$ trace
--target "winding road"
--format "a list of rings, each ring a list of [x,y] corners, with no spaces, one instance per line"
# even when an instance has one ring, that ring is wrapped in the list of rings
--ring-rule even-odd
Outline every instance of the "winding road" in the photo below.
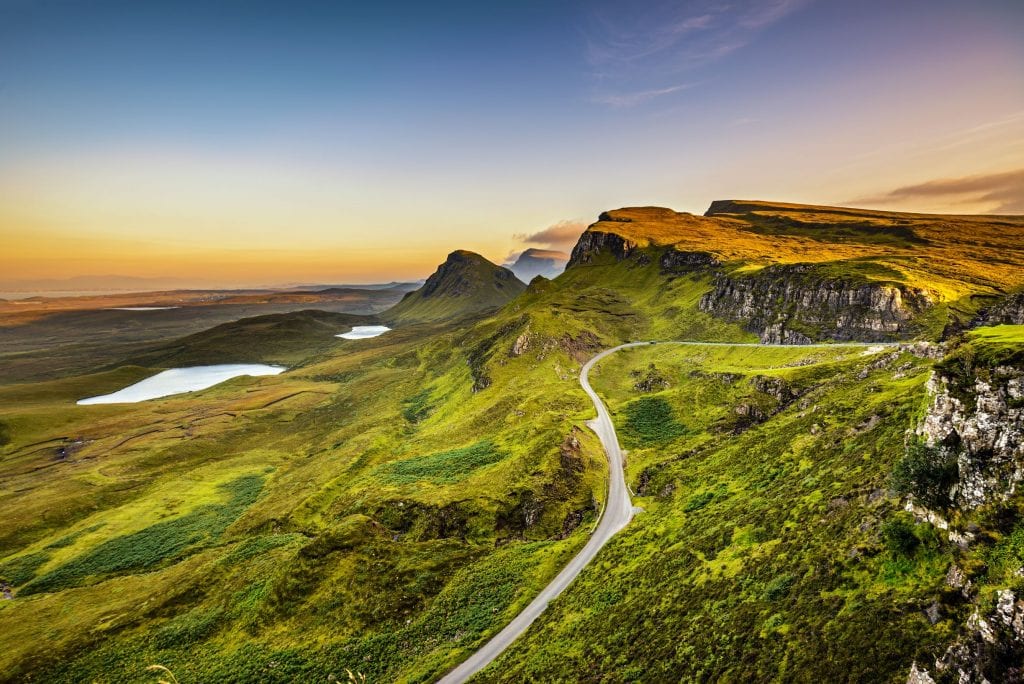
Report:
[[[503,629],[482,647],[441,679],[438,684],[462,684],[490,663],[527,630],[530,625],[544,612],[550,602],[562,593],[592,560],[611,537],[631,521],[634,510],[625,481],[621,449],[608,410],[589,383],[589,372],[597,362],[622,349],[650,344],[645,342],[620,345],[602,352],[588,361],[581,370],[580,383],[593,403],[598,417],[587,423],[599,438],[605,450],[609,466],[609,484],[607,501],[599,523],[586,545],[536,597],[533,601]]]
[[[589,383],[589,373],[595,364],[612,354],[626,348],[659,344],[754,347],[768,346],[809,348],[824,347],[888,347],[894,343],[842,343],[795,345],[770,345],[758,343],[700,342],[673,341],[669,342],[636,342],[619,345],[597,354],[582,367],[579,379],[582,387],[591,400],[597,412],[597,418],[586,423],[600,439],[607,456],[609,467],[609,482],[607,502],[598,525],[586,545],[536,597],[533,601],[503,629],[467,659],[439,680],[437,684],[463,684],[494,660],[530,627],[532,623],[544,612],[550,602],[560,595],[592,560],[607,542],[630,522],[635,511],[625,482],[622,453],[610,415],[605,405]]]

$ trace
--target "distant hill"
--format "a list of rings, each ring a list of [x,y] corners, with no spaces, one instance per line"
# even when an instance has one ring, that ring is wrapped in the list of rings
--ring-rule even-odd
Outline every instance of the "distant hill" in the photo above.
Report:
[[[277,363],[292,365],[316,351],[338,345],[335,335],[349,331],[354,326],[374,323],[375,319],[364,316],[316,310],[305,310],[285,313],[256,316],[218,325],[207,330],[156,346],[132,356],[127,362],[135,365],[157,367],[185,366],[224,363]]]
[[[385,321],[427,321],[447,319],[502,306],[525,290],[526,286],[510,270],[494,264],[478,254],[463,250],[450,253],[447,258],[418,290],[409,293],[395,306],[379,315]]]
[[[540,275],[550,279],[555,277],[563,272],[568,261],[569,255],[559,251],[530,248],[522,252],[514,262],[505,265],[522,281],[528,283],[535,277]]]
[[[657,207],[626,208],[605,212],[583,234],[573,250],[567,270],[620,262],[641,266],[655,261],[664,277],[705,277],[709,288],[698,300],[699,310],[757,333],[763,341],[801,343],[823,339],[881,340],[949,336],[1010,294],[1024,287],[1024,216],[965,216],[914,214],[757,201],[714,201],[704,217]]]

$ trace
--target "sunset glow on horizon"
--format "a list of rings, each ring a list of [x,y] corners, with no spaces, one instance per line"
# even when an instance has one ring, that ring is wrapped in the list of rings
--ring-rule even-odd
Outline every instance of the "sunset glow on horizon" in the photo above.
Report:
[[[516,3],[500,8],[474,3],[370,5],[352,3],[188,2],[40,2],[25,0],[0,4],[0,289],[24,281],[94,275],[165,278],[230,286],[411,280],[424,277],[456,247],[476,251],[497,262],[529,246],[566,251],[579,231],[605,209],[653,204],[701,214],[715,199],[742,198],[944,213],[1024,213],[1024,4],[1008,0],[965,3],[950,0],[852,3],[806,0],[649,2],[642,11],[616,2]],[[556,224],[564,229],[528,239]]]

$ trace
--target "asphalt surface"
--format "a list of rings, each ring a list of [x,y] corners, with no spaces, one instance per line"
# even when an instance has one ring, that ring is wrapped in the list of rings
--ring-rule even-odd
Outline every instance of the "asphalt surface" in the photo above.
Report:
[[[648,344],[643,342],[620,345],[602,352],[588,361],[581,370],[580,383],[593,403],[598,417],[587,423],[599,438],[605,450],[609,466],[609,486],[607,500],[598,525],[586,545],[538,595],[534,600],[501,631],[460,665],[439,680],[439,684],[460,684],[467,681],[491,662],[528,629],[531,624],[544,612],[550,602],[562,593],[592,560],[612,536],[627,525],[632,518],[634,510],[625,481],[621,449],[607,408],[589,383],[589,372],[597,362],[621,349]]]
[[[438,684],[462,684],[488,665],[526,631],[529,627],[546,609],[549,603],[564,591],[613,536],[630,522],[635,511],[625,482],[622,453],[612,421],[604,403],[590,385],[589,374],[594,365],[611,354],[626,348],[659,344],[671,344],[701,346],[729,346],[750,347],[769,346],[811,348],[822,347],[888,347],[894,343],[843,343],[796,345],[769,345],[757,343],[732,343],[672,341],[668,342],[637,342],[620,345],[601,352],[586,363],[581,370],[579,382],[596,409],[597,418],[586,423],[599,438],[605,450],[609,466],[609,485],[607,501],[598,525],[587,544],[537,596],[534,600],[501,631],[466,660],[438,681]]]

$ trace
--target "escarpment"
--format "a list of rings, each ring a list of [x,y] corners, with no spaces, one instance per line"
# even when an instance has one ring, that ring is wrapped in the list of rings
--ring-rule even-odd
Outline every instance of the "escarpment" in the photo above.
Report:
[[[1014,523],[1018,488],[1024,477],[1024,355],[972,338],[953,349],[936,367],[927,385],[930,401],[925,414],[908,439],[906,453],[894,472],[893,485],[906,496],[905,505],[921,525],[933,525],[956,548],[959,559],[946,571],[944,609],[958,615],[962,624],[955,639],[930,663],[918,661],[912,665],[907,684],[943,681],[974,682],[1021,681],[1024,652],[1024,602],[1020,601],[1019,579],[1024,570],[1008,549],[1018,543],[1021,527]]]
[[[949,366],[936,372],[927,385],[932,399],[925,417],[916,432],[934,452],[932,458],[956,461],[956,479],[949,495],[950,501],[959,509],[974,509],[989,503],[1004,501],[1014,492],[1024,476],[1024,366],[1007,364],[989,368],[971,368],[953,372]]]
[[[567,267],[571,267],[591,263],[601,254],[608,254],[621,261],[629,256],[637,246],[637,244],[615,233],[595,231],[588,230],[581,235],[571,254]]]
[[[732,322],[741,323],[765,343],[803,344],[826,339],[836,340],[889,341],[908,337],[915,331],[913,319],[934,304],[928,292],[896,283],[861,281],[821,276],[811,264],[793,264],[767,267],[752,275],[716,277],[713,289],[701,298],[698,309]]]

